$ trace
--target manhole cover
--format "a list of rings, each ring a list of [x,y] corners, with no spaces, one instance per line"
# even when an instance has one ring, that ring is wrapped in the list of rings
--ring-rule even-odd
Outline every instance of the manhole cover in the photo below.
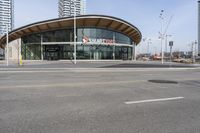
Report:
[[[150,82],[154,83],[158,83],[163,84],[161,83],[166,84],[178,84],[178,82],[169,80],[147,80]]]

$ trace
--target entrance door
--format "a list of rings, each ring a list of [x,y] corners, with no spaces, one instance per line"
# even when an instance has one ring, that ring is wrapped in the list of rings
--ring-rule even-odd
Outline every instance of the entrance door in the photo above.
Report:
[[[58,51],[51,51],[47,53],[49,54],[48,55],[47,60],[59,60],[59,55]]]
[[[126,47],[122,47],[122,59],[124,60],[128,60],[128,48]]]
[[[101,60],[102,58],[102,53],[99,51],[94,51],[93,55],[94,53],[94,60]]]
[[[45,48],[44,47],[45,53],[44,59],[47,60],[59,60],[60,58],[59,53],[60,55],[60,50],[59,45],[48,45],[44,46]]]

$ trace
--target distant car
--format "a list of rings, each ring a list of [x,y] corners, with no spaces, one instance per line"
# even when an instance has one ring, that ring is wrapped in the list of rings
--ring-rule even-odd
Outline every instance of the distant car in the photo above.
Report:
[[[190,59],[181,58],[179,59],[174,59],[173,62],[183,63],[187,63],[188,64],[192,63],[192,60]]]
[[[180,63],[184,63],[191,64],[192,62],[192,60],[190,59],[182,59],[181,58]]]
[[[154,55],[153,58],[153,60],[161,60],[161,57],[157,55]]]
[[[197,58],[196,56],[196,61],[199,62],[200,62],[200,56],[198,56]]]
[[[173,59],[173,62],[180,62],[182,60],[180,59]]]
[[[142,60],[145,61],[149,61],[149,58],[147,57],[143,57]]]

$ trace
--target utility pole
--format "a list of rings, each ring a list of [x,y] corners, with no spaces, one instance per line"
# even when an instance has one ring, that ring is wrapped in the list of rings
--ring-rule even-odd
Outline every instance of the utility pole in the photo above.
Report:
[[[150,56],[150,44],[152,44],[152,43],[151,39],[148,39],[147,45],[148,44],[147,48],[147,52]]]
[[[159,17],[161,20],[161,29],[160,33],[161,45],[161,63],[163,64],[164,63],[163,58],[164,58],[163,55],[164,57],[163,52],[163,37],[164,39],[163,30],[163,19],[164,21],[163,14],[164,10],[161,10],[160,16]]]

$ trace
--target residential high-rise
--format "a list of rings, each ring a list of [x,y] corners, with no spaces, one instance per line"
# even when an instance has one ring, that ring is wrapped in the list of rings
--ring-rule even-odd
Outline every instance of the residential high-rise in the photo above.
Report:
[[[8,31],[11,31],[13,29],[14,25],[14,0],[0,0],[0,36],[2,36],[6,34],[7,30],[7,25],[8,27]]]
[[[79,15],[84,15],[86,12],[86,2],[85,0],[59,0],[58,6],[59,10],[59,16],[60,18],[65,17],[74,16],[74,1],[75,1],[76,7],[76,13],[77,17]]]
[[[200,57],[200,1],[198,1],[198,54]]]

